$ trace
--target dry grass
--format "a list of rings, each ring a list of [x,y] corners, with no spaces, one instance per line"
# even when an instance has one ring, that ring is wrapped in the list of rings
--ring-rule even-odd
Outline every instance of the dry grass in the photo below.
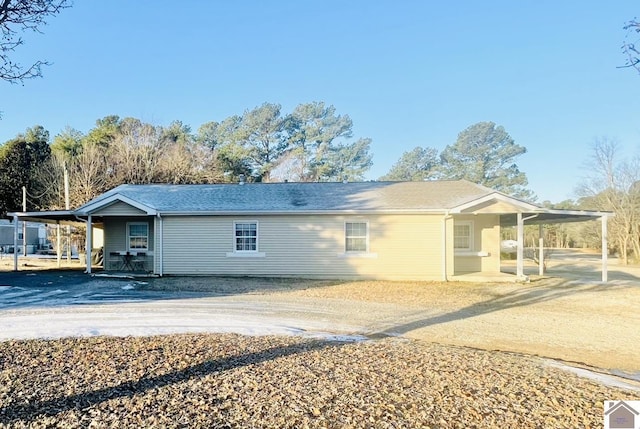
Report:
[[[236,335],[176,335],[141,338],[103,338],[0,342],[0,425],[4,427],[88,427],[303,428],[391,428],[404,427],[459,428],[468,427],[557,428],[598,427],[602,424],[603,401],[607,399],[632,399],[632,393],[602,386],[543,365],[538,360],[514,355],[390,339],[364,343],[343,343],[285,337],[244,337]]]

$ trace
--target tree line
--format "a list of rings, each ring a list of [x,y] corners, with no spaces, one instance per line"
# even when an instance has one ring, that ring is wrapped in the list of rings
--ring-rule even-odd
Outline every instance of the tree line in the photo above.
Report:
[[[21,209],[21,187],[25,186],[29,195],[29,209],[65,209],[64,174],[68,174],[70,206],[76,207],[110,189],[123,183],[137,184],[156,183],[190,184],[235,182],[243,174],[247,181],[261,182],[280,181],[360,181],[372,165],[371,138],[352,139],[353,122],[348,115],[339,115],[334,107],[321,102],[299,104],[290,114],[283,114],[279,104],[265,103],[240,115],[234,115],[219,122],[213,121],[201,125],[196,132],[178,120],[166,126],[153,125],[134,118],[123,118],[113,115],[97,120],[95,126],[85,134],[68,126],[50,142],[49,132],[37,125],[0,146],[0,212]]]
[[[68,126],[50,142],[49,134],[42,126],[35,126],[0,147],[0,209],[4,212],[20,208],[21,187],[25,186],[29,195],[29,209],[65,209],[64,174],[68,176],[70,206],[76,207],[120,184],[172,183],[177,184],[218,183],[236,182],[242,174],[248,182],[279,182],[362,181],[372,165],[371,138],[353,139],[353,124],[348,115],[337,114],[335,108],[322,102],[299,104],[290,114],[283,114],[279,104],[265,103],[240,115],[233,115],[219,122],[213,121],[201,125],[196,132],[178,120],[166,126],[153,125],[134,118],[123,118],[113,115],[97,120],[95,126],[85,134]],[[471,126],[459,134],[456,144],[448,145],[438,157],[435,149],[419,147],[405,153],[381,180],[391,181],[445,179],[466,179],[518,197],[531,198],[534,194],[525,188],[527,182],[526,175],[518,169],[515,158],[527,150],[514,142],[504,128],[491,122],[483,122]]]
[[[166,126],[153,125],[134,118],[123,118],[113,115],[97,120],[95,126],[85,134],[68,126],[51,140],[48,131],[40,126],[33,126],[0,147],[0,213],[22,209],[22,186],[26,188],[28,199],[27,211],[66,209],[64,175],[68,175],[70,207],[77,207],[120,184],[172,183],[184,184],[237,182],[242,174],[247,181],[362,181],[372,164],[371,138],[352,139],[352,121],[348,116],[337,114],[334,107],[320,102],[299,104],[290,114],[283,115],[279,105],[267,103],[220,121],[206,122],[194,133],[189,126],[177,120]],[[404,153],[380,180],[405,181],[448,179],[465,179],[522,199],[534,200],[534,195],[527,187],[527,175],[518,168],[515,159],[527,149],[517,144],[502,127],[492,122],[480,122],[462,130],[456,141],[439,152],[431,147],[417,147]],[[619,146],[614,140],[600,139],[593,146],[593,151],[585,170],[588,174],[577,189],[578,199],[558,203],[542,202],[545,207],[571,210],[592,209],[616,212],[609,224],[611,250],[618,253],[624,263],[640,257],[640,163],[638,157],[619,160]],[[601,238],[598,225],[589,223],[548,225],[545,229],[545,242],[554,247],[599,247]],[[534,245],[537,227],[526,233]],[[503,238],[512,238],[505,229]]]
[[[417,147],[404,153],[387,174],[379,180],[406,181],[444,179],[455,180],[464,179],[502,192],[515,197],[535,201],[535,194],[527,188],[528,180],[525,173],[520,170],[516,163],[516,159],[526,152],[526,148],[516,143],[503,127],[491,122],[479,122],[468,127],[459,134],[455,144],[447,145],[440,154],[436,149],[429,147]]]

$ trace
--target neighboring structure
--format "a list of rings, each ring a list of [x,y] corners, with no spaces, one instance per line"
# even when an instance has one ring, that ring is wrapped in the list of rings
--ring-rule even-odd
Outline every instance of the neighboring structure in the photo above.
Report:
[[[44,225],[33,223],[26,225],[26,244],[28,253],[34,253],[44,245],[46,244],[46,236],[42,238]],[[15,225],[6,219],[0,219],[0,253],[13,253],[15,248],[14,235]],[[19,253],[23,253],[24,237],[24,231],[23,224],[21,221],[18,226],[18,243],[17,248]]]
[[[104,229],[105,269],[129,268],[148,271],[158,275],[218,275],[357,279],[424,280],[448,280],[471,273],[500,276],[500,226],[517,225],[519,233],[518,266],[517,278],[523,279],[522,247],[524,223],[548,223],[600,219],[606,232],[606,212],[549,210],[466,181],[427,181],[421,182],[302,183],[186,185],[123,185],[105,193],[72,212],[13,213],[19,219],[62,219],[64,213]],[[92,228],[88,228],[87,249],[92,248]],[[603,260],[603,280],[606,280],[606,256]]]

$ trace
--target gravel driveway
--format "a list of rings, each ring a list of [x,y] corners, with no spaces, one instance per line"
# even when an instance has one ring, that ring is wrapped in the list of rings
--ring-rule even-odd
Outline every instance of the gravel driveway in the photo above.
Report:
[[[614,279],[608,284],[557,278],[535,280],[527,284],[489,284],[402,282],[341,282],[263,279],[183,278],[118,279],[88,276],[75,271],[0,272],[0,339],[106,335],[142,335],[187,332],[232,332],[244,334],[290,334],[314,336],[380,337],[400,335],[426,341],[537,355],[595,367],[623,371],[631,375],[640,374],[640,359],[634,346],[640,318],[632,303],[640,302],[640,282],[631,274],[632,279]],[[556,258],[557,266],[567,264]]]

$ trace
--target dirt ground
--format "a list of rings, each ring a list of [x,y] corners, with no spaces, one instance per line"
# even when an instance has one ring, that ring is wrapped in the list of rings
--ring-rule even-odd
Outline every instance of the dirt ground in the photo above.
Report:
[[[408,311],[397,319],[381,313],[373,326],[378,334],[399,335],[426,341],[485,349],[517,352],[551,358],[608,369],[617,369],[640,374],[640,358],[634,345],[637,341],[640,316],[632,304],[640,301],[640,285],[622,284],[589,284],[563,279],[542,279],[526,284],[420,283],[359,282],[288,292],[292,294],[318,298],[400,304]]]
[[[621,267],[612,261],[609,284],[597,282],[598,257],[586,254],[581,260],[558,257],[550,265],[550,277],[538,278],[534,275],[529,283],[470,283],[410,282],[323,282],[299,280],[277,281],[261,279],[175,278],[154,279],[145,287],[155,289],[215,291],[229,299],[266,303],[272,311],[286,312],[293,318],[319,319],[336,326],[353,326],[359,333],[371,336],[403,336],[429,342],[522,353],[563,360],[571,363],[622,371],[637,378],[640,374],[640,356],[637,352],[638,329],[640,325],[640,312],[636,311],[640,298],[640,277],[638,267]],[[27,261],[21,269],[52,268],[53,263]],[[536,272],[535,266],[527,266],[528,272]]]

